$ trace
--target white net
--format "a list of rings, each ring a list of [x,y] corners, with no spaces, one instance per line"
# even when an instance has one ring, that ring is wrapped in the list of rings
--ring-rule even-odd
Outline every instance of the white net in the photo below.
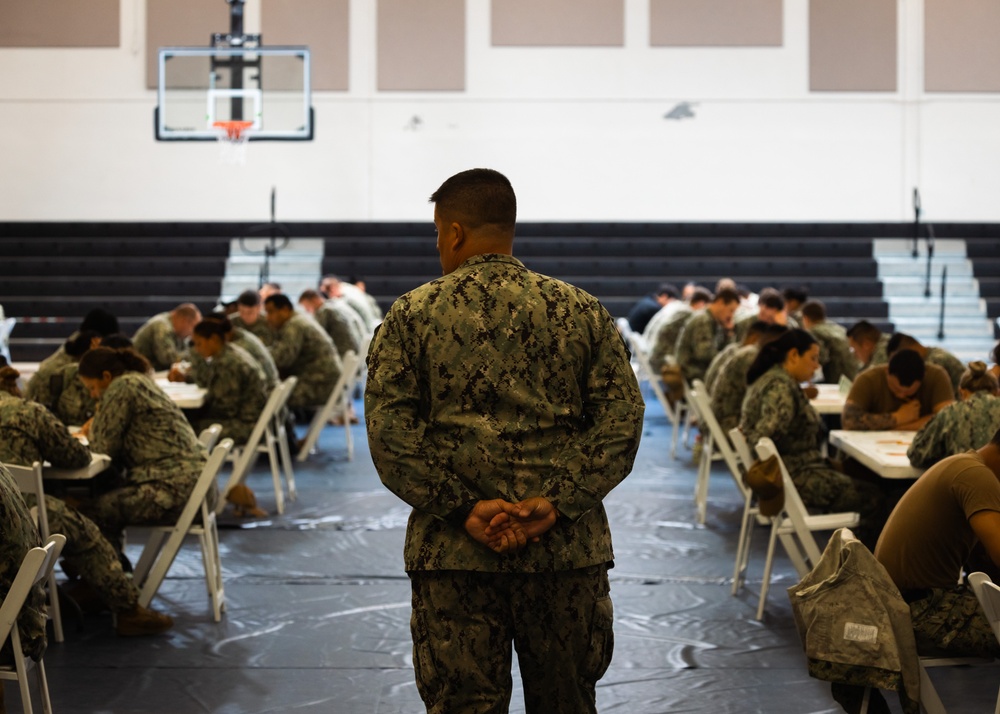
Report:
[[[249,133],[252,126],[252,122],[215,122],[213,126],[218,134],[217,142],[219,146],[220,162],[226,165],[241,166],[246,164]]]

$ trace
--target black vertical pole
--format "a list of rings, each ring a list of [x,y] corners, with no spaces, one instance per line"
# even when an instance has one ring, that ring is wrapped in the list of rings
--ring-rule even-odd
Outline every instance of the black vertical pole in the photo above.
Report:
[[[913,203],[914,213],[913,236],[912,256],[915,260],[918,256],[918,244],[920,228],[921,202],[918,188],[913,188]]]
[[[927,251],[926,281],[925,284],[925,298],[929,299],[931,296],[931,276],[932,262],[935,246],[935,235],[932,223],[928,224]]]
[[[945,331],[944,327],[945,321],[945,310],[946,288],[947,265],[942,267],[941,291],[940,312],[939,321],[938,340],[943,342],[945,335]]]
[[[244,0],[227,0],[231,6],[230,17],[231,21],[230,30],[230,46],[242,46],[244,34]],[[230,81],[231,89],[238,90],[243,89],[243,65],[242,58],[232,57],[230,67]],[[243,96],[235,96],[231,98],[230,121],[243,121]]]

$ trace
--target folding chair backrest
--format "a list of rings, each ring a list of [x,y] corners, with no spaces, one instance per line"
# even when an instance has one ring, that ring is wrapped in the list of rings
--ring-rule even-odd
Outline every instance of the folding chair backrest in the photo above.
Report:
[[[729,431],[730,440],[739,459],[743,466],[744,470],[749,469],[755,460],[750,451],[749,445],[742,431],[738,428],[734,428]]]
[[[644,339],[640,334],[631,331],[627,336],[633,356],[639,364],[640,376],[648,382],[656,397],[669,415],[673,410],[660,383],[660,376],[652,370]]]
[[[9,341],[10,335],[17,321],[15,317],[8,317],[0,320],[0,355],[4,356],[10,363],[11,357],[9,350]]]
[[[282,409],[287,402],[297,382],[297,377],[290,376],[274,387],[245,445],[243,445],[239,461],[248,463],[256,458],[258,446],[274,416]],[[239,464],[240,468],[245,468]]]
[[[220,469],[233,446],[232,439],[227,438],[214,447],[198,479],[185,507],[177,521],[176,529],[186,531],[190,528],[203,503],[208,492],[214,483]]]
[[[1000,586],[994,583],[986,573],[976,572],[969,575],[968,579],[986,616],[995,635],[1000,643]]]
[[[762,437],[755,447],[760,460],[764,460],[773,455],[777,457],[783,478],[784,494],[784,503],[783,514],[791,523],[799,542],[810,562],[815,565],[821,557],[821,552],[811,531],[806,522],[808,512],[800,497],[783,461],[772,440],[767,437]]]
[[[65,544],[65,535],[55,534],[48,538],[44,546],[31,548],[22,561],[11,587],[0,606],[0,646],[6,641],[17,619],[32,586],[44,579],[54,565]]]
[[[222,431],[222,426],[216,423],[208,427],[201,432],[198,437],[199,441],[205,448],[210,454],[217,443]]]
[[[689,393],[689,397],[701,420],[702,427],[707,426],[712,437],[713,445],[718,450],[742,493],[747,488],[744,484],[739,460],[728,438],[715,417],[709,401],[707,389],[701,380],[695,379],[692,383],[692,389]]]
[[[30,494],[35,496],[37,500],[37,522],[39,533],[42,539],[47,539],[50,534],[47,512],[45,507],[44,490],[41,462],[36,461],[30,466],[25,466],[10,464],[5,464],[15,481],[22,494]]]

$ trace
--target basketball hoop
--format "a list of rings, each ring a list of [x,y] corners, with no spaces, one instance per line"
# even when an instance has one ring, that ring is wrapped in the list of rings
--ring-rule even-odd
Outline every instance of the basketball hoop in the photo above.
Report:
[[[245,165],[250,130],[254,123],[250,121],[213,121],[212,126],[217,132],[217,137],[220,149],[220,158],[223,163],[234,165]]]

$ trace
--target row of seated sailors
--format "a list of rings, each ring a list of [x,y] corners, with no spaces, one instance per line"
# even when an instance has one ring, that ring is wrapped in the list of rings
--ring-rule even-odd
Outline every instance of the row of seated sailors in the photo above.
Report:
[[[9,366],[0,367],[0,463],[29,464],[39,460],[63,468],[82,468],[91,462],[91,451],[109,455],[115,468],[112,476],[96,479],[88,497],[70,496],[57,489],[45,497],[51,531],[67,535],[63,568],[73,581],[68,591],[83,605],[114,611],[119,635],[159,634],[173,625],[170,617],[138,605],[138,592],[123,568],[122,545],[125,526],[171,523],[179,516],[207,459],[195,433],[209,423],[223,423],[223,435],[244,444],[257,420],[273,382],[300,367],[310,378],[322,374],[299,399],[302,406],[315,406],[325,402],[339,376],[340,357],[331,337],[308,315],[296,313],[288,298],[279,293],[266,296],[267,318],[245,320],[246,327],[235,328],[227,318],[192,315],[187,304],[149,320],[138,332],[154,354],[168,342],[178,349],[177,338],[193,337],[189,377],[208,390],[204,408],[184,414],[150,378],[154,364],[130,346],[129,338],[116,333],[118,320],[100,309],[90,312],[79,330],[47,364],[57,363],[55,368],[39,370],[27,386],[32,398],[23,398],[18,387],[19,372]],[[71,435],[56,413],[68,415],[65,423],[83,424],[90,448]],[[0,496],[8,500],[17,490],[9,474],[0,468]],[[247,328],[259,322],[269,326],[267,346]],[[0,554],[0,573],[16,573],[18,558],[6,559]],[[44,622],[38,632],[27,632],[26,647],[34,647],[44,636]],[[260,299],[256,292],[253,306],[260,318]],[[264,366],[269,363],[273,378],[266,377]],[[212,490],[210,501],[218,501],[218,491]]]

